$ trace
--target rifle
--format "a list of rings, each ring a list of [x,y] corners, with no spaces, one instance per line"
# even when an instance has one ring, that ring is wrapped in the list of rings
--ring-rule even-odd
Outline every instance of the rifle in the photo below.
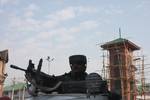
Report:
[[[31,65],[33,69],[34,65],[32,62],[32,60],[29,60],[29,66],[28,66],[27,70],[19,67],[15,65],[10,65],[11,68],[19,70],[26,72],[29,70],[32,70],[29,68]],[[37,76],[41,70],[41,68],[43,60],[41,59],[40,59],[38,67],[36,72]]]
[[[47,74],[43,72],[41,72],[41,69],[43,60],[41,58],[37,67],[37,69],[34,69],[34,63],[33,65],[32,60],[29,60],[29,64],[27,68],[28,69],[24,69],[19,67],[15,65],[10,65],[11,68],[23,71],[26,73],[25,76],[28,81],[35,87],[39,89],[39,91],[44,92],[50,92],[57,89],[62,83],[61,81],[57,81],[54,77]],[[33,80],[35,81],[32,81]]]

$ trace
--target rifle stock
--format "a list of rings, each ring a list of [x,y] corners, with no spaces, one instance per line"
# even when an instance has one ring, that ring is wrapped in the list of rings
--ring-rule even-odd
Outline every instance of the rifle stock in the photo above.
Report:
[[[15,65],[10,65],[11,68],[19,70],[26,72],[27,70],[19,67]]]

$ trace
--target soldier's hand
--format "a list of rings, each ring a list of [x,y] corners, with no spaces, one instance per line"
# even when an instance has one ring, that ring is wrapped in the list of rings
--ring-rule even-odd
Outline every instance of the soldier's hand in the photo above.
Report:
[[[29,64],[27,70],[28,71],[32,71],[34,68],[34,64],[33,64],[31,59],[29,60]]]

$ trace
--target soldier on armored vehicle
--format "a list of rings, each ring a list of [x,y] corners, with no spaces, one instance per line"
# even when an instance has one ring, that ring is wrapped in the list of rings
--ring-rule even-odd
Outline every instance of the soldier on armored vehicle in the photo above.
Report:
[[[94,94],[98,94],[100,93],[109,95],[110,100],[120,100],[120,98],[119,96],[108,91],[107,85],[106,81],[103,81],[100,75],[96,74],[97,73],[92,73],[88,75],[86,72],[87,62],[86,56],[82,55],[73,55],[69,57],[69,64],[70,62],[71,71],[68,73],[62,74],[64,75],[57,76],[51,75],[53,76],[44,73],[40,71],[42,66],[42,59],[40,59],[39,64],[37,70],[35,68],[33,62],[32,64],[32,60],[29,60],[29,64],[27,70],[21,69],[23,68],[18,68],[17,66],[11,65],[12,68],[19,69],[25,71],[26,75],[25,73],[26,80],[27,79],[31,86],[29,88],[29,93],[34,96],[37,95],[38,92],[49,93],[55,92],[63,94],[66,93],[77,93]]]
[[[41,91],[42,89],[42,92],[49,93],[55,91],[57,91],[59,93],[65,93],[69,92],[74,93],[86,93],[85,85],[85,81],[88,74],[84,71],[86,71],[86,67],[87,63],[86,56],[82,55],[74,55],[69,57],[69,61],[71,69],[71,71],[62,75],[58,76],[51,76],[46,74],[42,72],[40,72],[42,63],[42,58],[39,62],[39,64],[37,70],[35,70],[34,65],[30,59],[29,64],[29,65],[26,72],[26,75],[25,75],[28,81],[32,84]],[[70,85],[69,89],[65,89],[69,86]]]

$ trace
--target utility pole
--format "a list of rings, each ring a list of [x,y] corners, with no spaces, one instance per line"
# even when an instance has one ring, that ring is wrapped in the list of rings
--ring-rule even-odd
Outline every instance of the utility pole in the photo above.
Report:
[[[121,28],[119,28],[119,38],[121,38],[121,33],[122,35],[121,31]]]
[[[141,77],[142,85],[142,90],[144,98],[144,100],[145,100],[145,81],[144,68],[144,55],[142,58],[142,79]]]
[[[16,83],[16,78],[14,77],[12,81],[13,81],[13,87],[11,95],[11,100],[14,100],[14,87]]]
[[[50,74],[50,66],[51,62],[55,59],[53,58],[52,58],[49,56],[48,55],[46,60],[48,61],[48,74]]]
[[[104,76],[104,79],[108,78],[106,77],[106,73],[105,62],[105,58],[104,51],[102,56],[103,58],[103,63],[102,61],[103,65],[103,69],[102,72]]]

